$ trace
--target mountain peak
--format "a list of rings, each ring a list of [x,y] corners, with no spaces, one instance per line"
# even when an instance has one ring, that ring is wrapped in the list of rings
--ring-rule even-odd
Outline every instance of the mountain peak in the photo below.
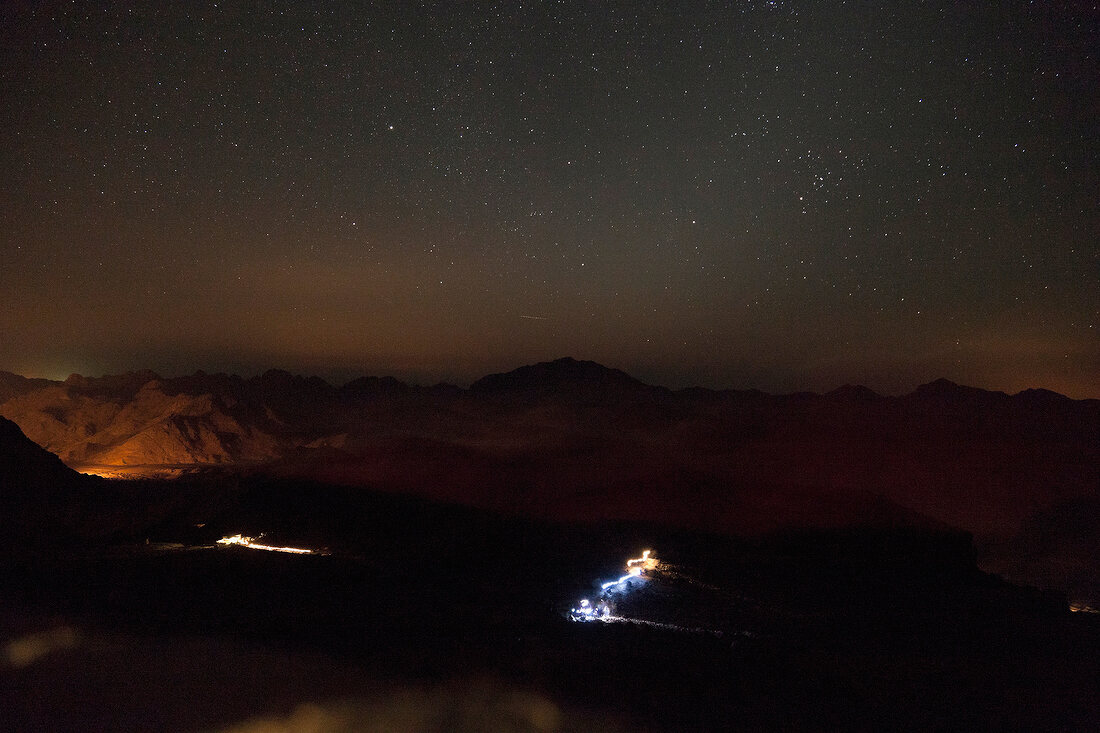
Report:
[[[339,388],[339,392],[346,396],[362,399],[372,397],[390,397],[409,394],[415,390],[407,384],[390,376],[379,377],[373,376],[363,376],[350,381]]]
[[[0,404],[13,397],[54,384],[50,380],[39,378],[31,378],[5,371],[0,371]]]
[[[941,377],[926,384],[918,385],[916,392],[922,392],[933,393],[954,391],[960,388],[959,384],[945,378]]]
[[[931,382],[917,387],[914,394],[925,396],[958,397],[1001,396],[1006,396],[1004,392],[987,390],[975,387],[965,386],[942,377]]]
[[[1060,393],[1050,390],[1042,388],[1029,388],[1015,394],[1013,398],[1022,399],[1034,403],[1062,403],[1071,402],[1070,398]]]
[[[597,400],[601,401],[652,392],[659,389],[645,384],[619,370],[606,367],[596,362],[565,357],[549,362],[542,362],[517,368],[509,372],[489,375],[478,380],[471,385],[470,390],[473,394],[492,395],[510,395],[532,398],[558,396]]]
[[[100,377],[87,377],[73,373],[64,382],[65,387],[71,391],[90,396],[109,396],[118,399],[130,399],[145,385],[151,381],[159,381],[162,377],[152,370],[144,369],[113,375],[107,375]]]
[[[861,403],[872,402],[882,399],[881,395],[866,386],[846,384],[827,393],[824,397],[840,402]]]
[[[263,392],[287,393],[297,391],[320,393],[328,393],[334,391],[333,387],[320,377],[296,375],[282,369],[271,369],[258,376],[248,380],[249,384],[259,388]]]

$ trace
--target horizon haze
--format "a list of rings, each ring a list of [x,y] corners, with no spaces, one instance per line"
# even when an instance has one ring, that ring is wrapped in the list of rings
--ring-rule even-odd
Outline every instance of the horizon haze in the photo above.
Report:
[[[4,304],[0,311],[0,365],[23,374],[102,374],[147,367],[169,374],[202,370],[253,373],[273,365],[331,379],[382,373],[420,382],[466,382],[487,373],[570,354],[620,366],[650,383],[821,392],[850,381],[893,395],[938,378],[1012,392],[1040,386],[1077,398],[1100,397],[1099,150],[1091,100],[1100,84],[1096,14],[1080,5],[1013,1],[992,6],[954,3],[569,3],[254,7],[233,1],[208,6],[15,4],[0,20],[0,169]]]

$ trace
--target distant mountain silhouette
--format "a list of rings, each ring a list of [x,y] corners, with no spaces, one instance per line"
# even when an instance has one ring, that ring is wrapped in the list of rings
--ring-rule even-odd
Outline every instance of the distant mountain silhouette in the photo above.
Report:
[[[370,398],[379,396],[406,395],[413,391],[413,387],[392,377],[361,377],[345,384],[340,390],[345,395],[357,398]]]
[[[946,379],[940,378],[930,383],[919,385],[910,397],[914,399],[959,404],[967,402],[982,403],[988,404],[997,400],[1007,399],[1009,395],[999,391],[990,391],[978,388],[963,386]]]
[[[72,374],[66,379],[64,384],[74,393],[89,396],[96,396],[120,399],[130,399],[148,382],[160,379],[159,375],[150,370],[141,370],[118,375],[113,375],[94,378],[85,377],[78,374]]]
[[[0,371],[0,404],[16,396],[52,385],[50,380],[39,378],[29,378],[8,372]]]
[[[825,394],[825,397],[831,400],[858,403],[868,403],[880,400],[882,396],[867,387],[860,385],[844,385]]]
[[[1035,405],[1062,405],[1073,400],[1064,395],[1050,390],[1039,388],[1033,388],[1024,390],[1015,395],[1015,399]]]
[[[532,400],[552,398],[567,400],[605,403],[619,400],[645,398],[668,392],[664,389],[647,385],[619,370],[606,367],[591,361],[580,361],[567,357],[552,361],[521,367],[509,372],[485,376],[471,385],[470,392],[476,395]]]

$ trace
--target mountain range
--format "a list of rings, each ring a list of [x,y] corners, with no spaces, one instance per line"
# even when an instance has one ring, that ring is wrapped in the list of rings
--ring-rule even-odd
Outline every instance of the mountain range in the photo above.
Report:
[[[1075,400],[1041,389],[1008,395],[938,380],[896,398],[850,384],[825,394],[771,395],[751,390],[668,389],[643,383],[619,370],[568,358],[483,377],[466,389],[444,384],[424,388],[389,378],[365,377],[337,387],[319,379],[273,370],[253,378],[203,373],[168,379],[149,371],[51,382],[0,372],[0,414],[74,470],[106,476],[168,476],[216,467],[421,495],[515,514],[572,521],[637,520],[711,531],[756,534],[790,526],[842,526],[860,523],[940,525],[961,528],[989,541],[991,563],[1011,541],[1041,553],[1080,557],[1082,548],[1100,550],[1097,522],[1077,522],[1071,536],[1061,537],[1058,517],[1100,507],[1100,400]],[[1070,559],[1070,583],[1086,582],[1092,569]],[[1012,551],[1012,569],[1026,577],[1031,560]]]

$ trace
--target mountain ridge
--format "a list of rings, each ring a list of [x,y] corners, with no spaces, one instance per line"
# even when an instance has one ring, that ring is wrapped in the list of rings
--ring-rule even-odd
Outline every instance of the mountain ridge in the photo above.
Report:
[[[981,394],[1013,398],[1040,395],[1078,402],[1100,402],[1099,398],[1075,398],[1041,387],[1030,387],[1014,393],[961,384],[942,377],[918,385],[909,392],[898,394],[881,394],[861,384],[844,384],[826,392],[800,391],[789,393],[767,392],[754,388],[718,388],[690,386],[673,389],[644,382],[622,370],[606,366],[594,361],[563,357],[553,360],[524,365],[508,371],[487,374],[473,381],[467,388],[444,382],[428,387],[403,381],[391,376],[365,375],[337,384],[316,376],[299,374],[276,368],[248,377],[221,372],[209,373],[201,369],[189,374],[165,378],[155,371],[147,369],[92,377],[73,373],[65,380],[53,380],[0,370],[0,404],[13,396],[45,386],[65,384],[84,392],[136,391],[149,381],[157,381],[181,391],[202,389],[203,385],[220,384],[223,389],[233,384],[234,388],[285,386],[307,384],[318,390],[404,392],[420,390],[479,392],[489,393],[513,384],[540,378],[550,385],[579,381],[602,381],[677,393],[751,394],[778,397],[802,397],[807,396],[852,398],[858,393],[859,399],[874,398],[894,399],[918,395],[926,397]]]
[[[755,390],[666,389],[594,362],[565,358],[486,376],[465,389],[448,385],[421,387],[387,377],[362,377],[340,386],[275,369],[253,377],[202,373],[166,379],[152,372],[42,382],[0,374],[0,382],[21,393],[0,402],[0,415],[16,421],[30,438],[77,469],[107,475],[166,475],[193,467],[278,465],[286,472],[308,477],[315,471],[341,482],[395,487],[505,505],[535,503],[549,511],[584,516],[587,495],[629,505],[635,484],[652,505],[648,512],[698,513],[666,499],[695,483],[708,494],[742,495],[753,486],[773,486],[790,509],[807,490],[834,497],[870,492],[947,523],[980,530],[1018,527],[1027,507],[1042,508],[1095,489],[1100,401],[1075,400],[1043,390],[1028,390],[1013,396],[937,380],[901,396],[882,396],[862,386],[846,385],[830,392],[771,395]],[[331,461],[310,460],[311,451],[339,450]]]
[[[824,394],[804,392],[776,396],[756,390],[669,389],[643,383],[623,371],[567,357],[487,375],[466,389],[444,384],[428,387],[407,384],[392,377],[359,377],[341,386],[275,369],[247,378],[222,373],[163,378],[150,369],[92,378],[74,374],[64,381],[32,379],[0,371],[0,414],[16,421],[35,442],[56,453],[69,465],[228,464],[277,460],[311,445],[348,445],[388,431],[435,434],[448,440],[448,432],[467,430],[466,441],[486,432],[484,409],[500,410],[520,436],[549,431],[582,431],[584,420],[605,422],[620,431],[662,429],[679,420],[685,427],[671,438],[682,441],[692,434],[705,444],[713,439],[688,427],[705,419],[714,421],[713,430],[730,435],[799,435],[826,427],[844,429],[886,421],[882,437],[909,432],[995,435],[1008,432],[1019,438],[1071,438],[1095,424],[1100,400],[1075,400],[1044,389],[1028,389],[1013,396],[938,379],[901,396],[883,396],[861,385],[844,385]],[[507,442],[508,436],[497,435],[490,442]]]
[[[938,380],[901,396],[885,396],[851,384],[824,394],[771,395],[757,390],[665,389],[593,362],[563,359],[487,376],[465,389],[451,385],[413,386],[392,378],[363,377],[340,386],[274,369],[254,377],[203,373],[166,379],[150,372],[52,382],[0,375],[0,385],[19,393],[0,402],[0,415],[17,422],[23,433],[79,471],[108,476],[169,476],[196,470],[263,471],[284,477],[375,489],[556,520],[577,521],[649,521],[713,531],[755,534],[789,526],[935,522],[1033,548],[1071,546],[1078,539],[1036,542],[1036,532],[1050,533],[1049,518],[1072,514],[1073,506],[1093,506],[1100,491],[1100,400],[1076,400],[1041,389],[1009,395]]]

